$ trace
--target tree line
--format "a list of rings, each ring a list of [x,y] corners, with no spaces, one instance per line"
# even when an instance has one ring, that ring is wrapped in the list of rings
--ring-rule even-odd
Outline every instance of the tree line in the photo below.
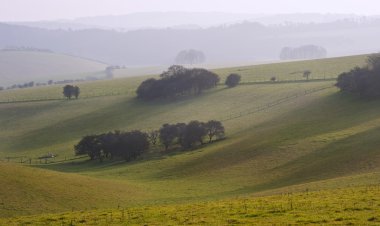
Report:
[[[75,154],[78,155],[88,155],[91,160],[97,160],[102,161],[106,159],[122,159],[126,161],[131,161],[148,152],[151,145],[156,146],[159,142],[167,151],[176,145],[182,147],[183,151],[205,144],[206,142],[210,143],[215,140],[224,138],[225,131],[224,127],[220,121],[212,120],[207,122],[192,121],[188,123],[165,124],[158,130],[154,130],[147,133],[137,130],[127,132],[117,131],[105,133],[98,135],[89,135],[82,138],[77,145],[74,146]]]
[[[195,64],[199,64],[204,63],[206,59],[205,55],[202,51],[191,49],[187,50],[183,50],[176,55],[175,62],[178,64],[191,64],[189,65]]]
[[[138,98],[146,100],[151,100],[159,98],[163,98],[183,96],[196,95],[200,94],[205,90],[210,89],[216,86],[220,79],[218,75],[212,72],[205,69],[196,68],[188,69],[182,66],[177,65],[173,65],[166,71],[161,74],[159,79],[152,78],[148,79],[141,83],[136,92]]]
[[[306,46],[302,46],[295,48],[289,47],[285,47],[281,50],[280,57],[281,60],[285,60],[304,59],[312,59],[325,58],[327,55],[327,50],[324,48],[320,46],[312,45],[304,45]]]
[[[351,93],[357,94],[361,97],[370,98],[376,98],[380,97],[380,54],[375,54],[367,57],[367,65],[363,67],[356,67],[350,71],[340,74],[338,77],[336,85],[341,91]]]
[[[182,148],[187,149],[192,148],[198,145],[203,145],[206,137],[209,143],[213,141],[214,138],[219,139],[223,138],[225,133],[224,127],[220,121],[213,120],[206,122],[192,121],[187,124],[183,123],[171,124],[165,124],[160,128],[158,132],[159,136],[158,136],[161,143],[165,148],[165,151],[169,150],[170,147],[176,144],[180,145]]]

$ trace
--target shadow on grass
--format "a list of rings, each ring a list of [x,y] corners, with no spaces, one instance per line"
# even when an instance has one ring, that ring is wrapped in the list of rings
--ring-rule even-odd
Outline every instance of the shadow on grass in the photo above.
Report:
[[[140,157],[135,160],[130,161],[126,161],[122,159],[106,159],[102,161],[96,160],[91,160],[88,158],[85,160],[79,159],[81,160],[74,161],[60,162],[48,164],[34,165],[34,167],[47,169],[59,171],[64,172],[70,172],[99,171],[107,169],[107,170],[120,167],[121,166],[131,166],[141,164],[145,162],[162,160],[179,155],[186,154],[194,154],[203,151],[207,147],[211,146],[216,143],[219,143],[227,139],[223,138],[224,139],[214,140],[213,142],[194,147],[190,149],[184,149],[177,145],[172,148],[166,152],[161,148],[157,150],[147,153]]]
[[[362,132],[354,135],[331,143],[327,146],[288,162],[284,165],[272,169],[267,172],[268,175],[280,172],[288,172],[292,169],[296,169],[286,175],[266,183],[259,184],[228,192],[224,195],[251,193],[280,188],[301,184],[340,177],[351,176],[355,174],[373,172],[379,170],[380,156],[378,149],[380,143],[377,134],[380,134],[380,125],[379,127]]]
[[[258,125],[234,135],[234,139],[222,146],[217,147],[217,150],[205,153],[201,158],[192,160],[176,165],[171,168],[158,172],[153,177],[169,173],[180,176],[185,174],[188,175],[196,175],[205,169],[212,171],[222,170],[221,169],[235,166],[259,157],[275,155],[281,145],[285,143],[293,143],[306,138],[349,128],[370,120],[377,118],[380,110],[380,103],[371,101],[362,101],[355,97],[342,95],[339,92],[326,97],[319,101],[310,103],[304,106],[272,120]]]
[[[41,148],[61,143],[74,142],[78,140],[85,135],[101,133],[120,129],[139,120],[143,120],[147,118],[155,117],[155,115],[162,114],[184,106],[190,105],[195,101],[224,90],[225,89],[215,89],[217,90],[206,92],[198,97],[185,97],[172,100],[161,100],[146,102],[132,98],[125,101],[122,99],[117,99],[116,103],[112,105],[105,105],[94,112],[86,113],[73,118],[58,122],[42,128],[36,129],[24,134],[16,136],[9,149],[16,151],[14,152]],[[100,101],[107,101],[107,99],[99,100]]]

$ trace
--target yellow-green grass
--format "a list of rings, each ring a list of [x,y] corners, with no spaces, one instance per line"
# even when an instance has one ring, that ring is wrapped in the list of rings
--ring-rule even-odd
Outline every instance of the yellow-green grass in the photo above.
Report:
[[[78,176],[99,180],[103,183],[125,183],[136,191],[142,191],[149,197],[137,195],[134,202],[123,201],[122,206],[141,205],[188,203],[255,194],[269,195],[287,191],[291,188],[297,191],[308,188],[315,190],[344,187],[352,183],[358,185],[379,184],[378,175],[380,163],[379,139],[380,131],[380,103],[376,101],[368,101],[338,93],[337,88],[330,88],[304,96],[306,90],[334,85],[331,81],[321,82],[263,84],[257,85],[244,85],[231,89],[220,87],[196,97],[152,102],[142,102],[135,99],[133,95],[109,96],[69,101],[57,101],[4,104],[0,105],[0,157],[15,156],[35,157],[51,152],[59,155],[58,159],[73,157],[73,146],[83,135],[110,131],[116,129],[130,130],[135,129],[149,130],[160,126],[164,123],[186,122],[193,120],[227,119],[230,115],[242,113],[242,117],[224,122],[227,132],[227,139],[203,147],[194,151],[167,153],[156,153],[163,148],[155,147],[153,152],[132,163],[78,161],[40,166],[52,170],[65,172],[63,177]],[[92,83],[87,85],[114,87],[115,81],[125,81],[129,90],[135,88],[141,78]],[[254,114],[244,114],[274,101],[299,93],[298,98],[289,98],[288,101]],[[19,213],[28,214],[21,204],[18,209]],[[111,201],[107,204],[117,206],[117,202]],[[46,208],[46,212],[54,211],[54,208]],[[43,203],[47,202],[40,197],[36,197]],[[0,193],[0,199],[8,193]],[[83,206],[88,201],[83,199]],[[94,204],[87,206],[98,207]]]
[[[21,215],[25,215],[49,212],[49,213],[66,211],[71,209],[82,210],[87,209],[116,207],[118,203],[128,203],[130,206],[138,200],[140,201],[152,197],[141,188],[138,189],[126,181],[119,181],[93,178],[79,175],[62,173],[5,163],[0,163],[0,179],[1,183],[0,190],[0,217],[5,217]]]
[[[250,197],[208,202],[201,202],[194,204],[166,205],[143,207],[111,209],[101,210],[68,212],[59,214],[48,214],[4,219],[0,221],[3,225],[380,225],[380,215],[379,211],[380,205],[380,185],[375,186],[353,187],[341,189],[326,190],[313,192],[307,191],[300,193],[284,193],[279,195],[264,197]]]
[[[255,121],[249,116],[243,117],[226,126],[233,129],[227,140],[213,144],[197,151],[164,155],[160,157],[145,159],[127,164],[121,162],[100,164],[85,162],[51,165],[46,167],[55,170],[82,174],[93,177],[119,181],[125,181],[138,188],[156,196],[151,202],[164,202],[171,203],[213,199],[256,193],[260,193],[293,185],[368,172],[377,172],[379,163],[378,142],[378,121],[379,104],[375,102],[364,102],[339,95],[334,89],[303,98],[271,111],[265,112],[261,115],[255,115]],[[140,203],[147,203],[146,200],[140,199]],[[256,119],[261,123],[255,124]],[[251,125],[246,124],[251,121]]]
[[[226,128],[232,128],[227,140],[210,145],[197,151],[164,155],[156,158],[148,158],[128,164],[92,163],[61,164],[48,166],[48,168],[61,171],[80,173],[96,177],[132,181],[138,186],[146,187],[151,193],[160,194],[163,200],[183,200],[217,198],[264,191],[302,183],[378,171],[380,163],[379,140],[379,119],[380,104],[376,102],[363,102],[336,94],[334,90],[330,90],[271,110],[257,115],[248,116],[226,123]]]
[[[341,73],[349,70],[356,66],[363,66],[366,61],[366,55],[355,56],[304,61],[270,64],[249,66],[232,68],[214,69],[215,72],[221,76],[221,84],[230,73],[237,73],[242,75],[242,83],[247,82],[254,82],[269,81],[272,76],[276,76],[279,81],[296,80],[304,81],[303,75],[302,71],[307,70],[313,71],[310,79],[336,78]],[[142,81],[150,77],[157,77],[157,75],[122,78],[112,80],[80,83],[75,84],[81,88],[81,97],[90,97],[106,95],[117,95],[119,94],[131,96],[135,95],[135,90]],[[63,85],[57,85],[57,86],[17,90],[9,90],[0,92],[0,102],[9,101],[18,101],[46,99],[63,99],[62,90]],[[132,72],[127,68],[122,70],[116,70],[117,77],[124,77],[139,74],[136,72]],[[145,74],[142,68],[140,73]],[[292,72],[300,72],[295,74]]]
[[[90,75],[104,71],[107,66],[106,64],[94,61],[76,57],[62,54],[42,52],[20,51],[0,51],[0,86],[5,86],[32,81],[38,81],[38,82],[50,80],[76,79],[83,78]]]
[[[140,83],[144,80],[148,78],[146,75],[141,77],[134,77],[125,79],[103,80],[98,81],[73,83],[75,85],[79,86],[81,91],[80,98],[84,98],[104,96],[122,95],[127,96],[135,96],[136,89]],[[62,92],[65,84],[56,85],[40,87],[6,90],[0,92],[0,102],[16,102],[20,101],[43,100],[47,100],[51,99],[56,100],[63,100],[65,99]]]
[[[269,81],[274,76],[278,81],[299,80],[306,80],[303,76],[303,71],[308,70],[312,71],[310,79],[327,79],[336,78],[340,74],[351,69],[356,66],[362,66],[366,64],[366,59],[367,55],[359,55],[357,56],[353,56],[312,60],[288,62],[268,64],[250,66],[229,68],[214,69],[216,70],[213,70],[224,78],[231,73],[239,73],[242,77],[242,82],[252,82]]]
[[[268,85],[252,86],[240,86],[233,89],[228,89],[221,87],[194,98],[189,98],[173,101],[144,102],[137,100],[134,95],[109,96],[97,98],[72,100],[73,101],[62,100],[58,101],[0,104],[0,122],[1,126],[0,137],[0,157],[15,157],[20,156],[37,157],[50,152],[59,154],[61,158],[74,156],[73,147],[83,135],[105,132],[117,129],[123,130],[140,129],[147,131],[153,129],[157,129],[165,123],[187,122],[191,120],[199,120],[224,119],[240,113],[244,113],[286,96],[291,96],[298,93],[303,94],[305,90],[332,85],[330,81],[321,83]],[[251,117],[226,122],[227,130],[229,135],[242,129],[242,124],[247,127],[257,124],[263,119],[277,114],[279,110],[269,110],[274,114],[269,114],[265,111]],[[276,108],[283,110],[295,107],[284,104]],[[250,119],[255,116],[255,120]]]

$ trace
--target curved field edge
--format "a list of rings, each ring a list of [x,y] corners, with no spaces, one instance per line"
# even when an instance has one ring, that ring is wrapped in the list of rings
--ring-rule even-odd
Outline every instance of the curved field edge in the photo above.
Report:
[[[91,60],[63,54],[44,52],[20,51],[0,51],[0,68],[2,69],[0,72],[0,86],[8,85],[7,86],[15,84],[24,83],[32,81],[39,82],[46,82],[50,80],[81,79],[85,78],[87,76],[104,75],[104,70],[107,64]]]

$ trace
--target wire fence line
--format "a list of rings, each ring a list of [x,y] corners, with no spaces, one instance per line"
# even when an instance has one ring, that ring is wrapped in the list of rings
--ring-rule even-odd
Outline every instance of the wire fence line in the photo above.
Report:
[[[19,103],[38,102],[57,101],[64,101],[68,99],[63,97],[57,98],[43,97],[45,98],[29,99],[12,99],[10,98],[6,100],[0,101],[0,104]],[[88,99],[102,97],[112,96],[129,95],[135,92],[110,92],[112,93],[93,94],[81,95],[79,99]]]
[[[315,93],[328,89],[335,87],[330,85],[331,86],[328,86],[306,90],[303,92],[297,93],[268,103],[260,105],[261,106],[256,107],[240,112],[231,114],[226,117],[221,119],[222,120],[219,121],[224,122],[228,121],[247,116],[248,115],[258,113],[274,107],[283,103],[292,101],[292,100]]]
[[[37,157],[19,156],[10,156],[6,157],[0,158],[0,162],[18,163],[22,164],[33,165],[39,165],[55,163],[60,163],[69,162],[80,159],[87,158],[86,156],[72,157],[66,157],[66,156],[60,159],[55,157]]]

